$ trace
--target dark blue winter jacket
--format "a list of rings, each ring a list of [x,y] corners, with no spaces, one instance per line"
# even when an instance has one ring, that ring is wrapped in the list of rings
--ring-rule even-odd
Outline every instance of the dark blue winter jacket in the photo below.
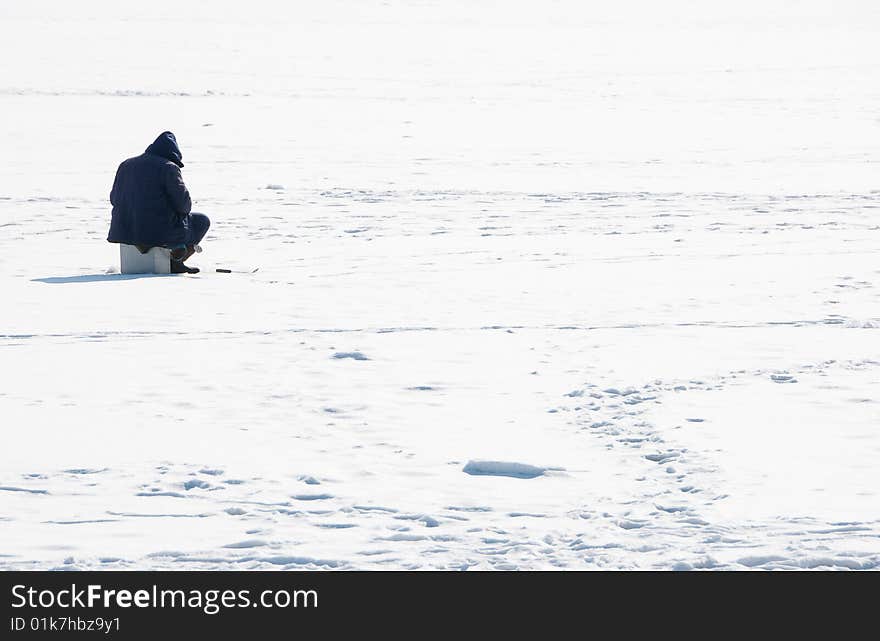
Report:
[[[183,181],[180,169],[183,165],[182,156],[173,133],[166,131],[159,135],[142,155],[125,160],[118,168],[110,196],[112,207],[112,218],[107,241],[117,243],[170,247],[181,246],[185,241],[188,216],[191,210],[191,197]]]

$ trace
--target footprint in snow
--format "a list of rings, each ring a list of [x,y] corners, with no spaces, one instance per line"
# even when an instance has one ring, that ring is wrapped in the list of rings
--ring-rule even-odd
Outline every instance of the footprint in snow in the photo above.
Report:
[[[210,484],[203,480],[199,479],[192,479],[183,483],[183,487],[187,490],[190,490],[195,488],[206,489],[210,487]]]
[[[337,359],[351,359],[361,361],[371,360],[360,352],[354,351],[356,352],[338,352],[334,353],[332,358]]]
[[[438,520],[426,514],[416,514],[412,515],[402,515],[393,517],[398,520],[417,521],[430,528],[434,527],[438,527],[440,524]]]
[[[643,457],[648,460],[653,462],[662,464],[675,459],[679,457],[679,453],[675,452],[668,452],[664,453],[648,454]]]
[[[628,388],[623,390],[616,389],[618,388],[607,388],[602,391],[608,394],[615,396],[627,396],[635,393],[638,391],[632,388]]]

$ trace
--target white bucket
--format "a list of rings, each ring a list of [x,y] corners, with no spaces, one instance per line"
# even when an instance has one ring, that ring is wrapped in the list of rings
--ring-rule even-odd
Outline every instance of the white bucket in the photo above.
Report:
[[[163,274],[171,274],[171,253],[169,249],[158,247],[152,248],[144,255],[134,245],[120,244],[120,271],[124,274],[142,274],[146,273]]]

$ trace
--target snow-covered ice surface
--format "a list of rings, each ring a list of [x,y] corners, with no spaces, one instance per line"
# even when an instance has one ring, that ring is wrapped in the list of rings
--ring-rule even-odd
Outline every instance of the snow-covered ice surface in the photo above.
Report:
[[[878,568],[880,561],[880,83],[877,3],[585,3],[351,2],[205,3],[30,2],[0,6],[0,311],[0,569],[326,569]],[[194,276],[119,276],[117,248],[105,242],[112,178],[119,160],[138,153],[164,128],[178,134],[196,207],[214,219]]]

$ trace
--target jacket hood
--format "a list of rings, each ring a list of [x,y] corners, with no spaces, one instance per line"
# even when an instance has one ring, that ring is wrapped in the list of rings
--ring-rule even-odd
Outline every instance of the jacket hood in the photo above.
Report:
[[[183,167],[182,156],[174,134],[169,131],[165,131],[157,137],[155,141],[147,147],[146,153],[157,155],[175,163],[180,167]]]

